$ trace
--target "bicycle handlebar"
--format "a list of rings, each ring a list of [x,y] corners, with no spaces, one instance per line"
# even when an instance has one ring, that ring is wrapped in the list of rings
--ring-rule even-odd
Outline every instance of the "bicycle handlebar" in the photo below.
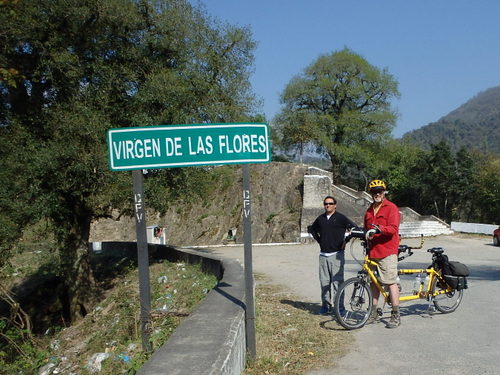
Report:
[[[379,227],[375,225],[372,225],[374,228],[366,230],[365,228],[359,227],[352,228],[349,234],[345,237],[345,241],[348,242],[353,238],[361,239],[366,240],[372,236],[374,234],[381,233],[381,231]]]
[[[361,227],[357,227],[352,229],[348,235],[346,236],[345,241],[348,242],[353,238],[361,239],[366,241],[371,234],[380,233],[380,229],[375,226],[375,228],[367,230]],[[419,246],[399,245],[398,250],[398,261],[400,261],[414,254],[411,250],[418,249],[422,249],[424,242],[424,238],[421,234],[421,241]],[[367,242],[364,242],[362,246],[367,247]],[[431,248],[427,251],[433,250]],[[403,253],[407,254],[399,255]],[[432,248],[437,249],[439,248]]]
[[[360,227],[354,227],[346,237],[344,241],[349,242],[350,239],[354,238],[361,239],[365,239],[365,232],[364,228]]]
[[[400,261],[408,257],[413,255],[412,248],[413,250],[413,248],[406,245],[399,245],[398,250],[398,261]],[[399,255],[402,254],[404,255]],[[407,254],[404,254],[405,253]]]
[[[398,261],[400,261],[414,254],[412,250],[418,249],[417,250],[422,248],[424,243],[424,238],[422,234],[421,236],[421,241],[419,246],[413,246],[403,245],[399,245],[398,252]],[[404,253],[407,252],[407,254],[400,256],[401,253]]]

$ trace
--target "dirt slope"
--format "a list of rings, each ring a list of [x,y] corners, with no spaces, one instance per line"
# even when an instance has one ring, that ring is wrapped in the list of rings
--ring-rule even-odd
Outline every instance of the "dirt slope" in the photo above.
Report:
[[[303,176],[307,167],[303,165],[276,162],[268,164],[250,165],[251,183],[252,236],[253,243],[278,242],[295,242],[300,235],[300,214],[302,206],[302,196]],[[148,215],[147,225],[157,225],[165,228],[166,242],[175,246],[220,244],[227,239],[229,229],[236,228],[236,243],[243,243],[243,224],[242,167],[235,167],[234,179],[228,188],[217,189],[199,205],[174,204],[164,217],[153,213]],[[122,217],[118,220],[108,219],[93,223],[90,241],[135,241],[135,223],[132,217]]]

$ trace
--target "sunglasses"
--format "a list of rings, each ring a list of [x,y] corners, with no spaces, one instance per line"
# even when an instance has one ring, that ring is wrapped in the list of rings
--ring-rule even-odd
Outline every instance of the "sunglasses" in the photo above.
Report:
[[[377,190],[375,191],[371,191],[370,194],[373,195],[383,194],[384,192],[384,190]]]
[[[324,205],[335,205],[335,203],[331,202],[325,202]]]

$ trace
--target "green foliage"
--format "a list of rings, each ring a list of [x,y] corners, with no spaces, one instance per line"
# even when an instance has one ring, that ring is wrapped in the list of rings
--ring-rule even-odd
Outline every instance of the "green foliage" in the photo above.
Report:
[[[277,213],[272,213],[270,214],[269,214],[265,221],[268,224],[270,224],[272,221],[274,217],[278,215]]]
[[[449,144],[443,141],[433,145],[429,151],[423,150],[406,142],[392,141],[367,150],[366,154],[371,162],[366,165],[362,166],[361,173],[366,173],[367,181],[373,178],[380,178],[385,180],[388,184],[391,199],[395,201],[399,206],[407,206],[424,215],[435,215],[448,222],[452,221],[479,222],[492,223],[497,222],[500,185],[498,174],[493,171],[498,163],[498,158],[475,152],[470,152],[463,148],[454,153]]]
[[[431,145],[444,140],[448,142],[453,152],[458,152],[460,148],[465,148],[469,150],[474,150],[482,152],[490,152],[498,156],[500,155],[500,112],[498,109],[500,106],[500,85],[480,93],[458,108],[437,121],[405,134],[402,138],[429,150]]]
[[[44,346],[42,342],[31,335],[29,331],[15,326],[11,324],[5,319],[0,319],[0,374],[8,375],[13,374],[31,374],[36,373],[37,369],[44,364],[49,355],[49,351]]]
[[[275,162],[290,162],[289,158],[285,155],[281,154],[275,154],[273,153],[272,157],[272,161]]]
[[[370,180],[375,179],[383,179],[389,185],[389,189],[392,193],[412,184],[412,177],[408,172],[409,168],[413,167],[419,154],[423,151],[415,146],[409,144],[405,144],[393,139],[374,142],[365,145],[360,153],[351,159],[345,161],[342,165],[343,179],[348,186],[361,191],[365,191]]]
[[[421,204],[428,208],[434,206],[433,214],[447,221],[451,221],[451,209],[456,198],[455,194],[455,169],[454,160],[449,145],[444,141],[432,146],[431,151],[422,158],[419,164],[414,167],[415,176],[420,177],[416,182],[416,186],[420,192],[420,198]]]
[[[255,116],[256,102],[250,90],[249,78],[255,45],[248,29],[219,23],[185,0],[93,0],[85,2],[75,0],[0,2],[0,42],[2,46],[0,55],[0,267],[12,256],[11,248],[27,225],[45,218],[51,221],[66,274],[65,280],[72,305],[88,305],[89,292],[86,297],[72,286],[77,285],[91,286],[92,278],[85,268],[88,263],[88,237],[92,220],[110,215],[112,208],[130,212],[132,207],[132,190],[130,174],[111,172],[108,167],[105,133],[110,128],[181,123],[230,122],[244,121]],[[158,174],[173,198],[185,195],[189,199],[205,188],[204,172],[191,167]],[[152,196],[162,189],[153,187]],[[157,194],[157,200],[166,198]]]
[[[342,163],[359,154],[362,146],[368,142],[378,141],[389,135],[396,118],[395,114],[390,108],[390,99],[399,95],[396,82],[386,69],[379,69],[369,64],[364,58],[346,48],[340,51],[321,56],[306,69],[303,74],[295,77],[289,82],[281,96],[281,100],[284,106],[281,112],[275,119],[277,130],[284,146],[298,146],[301,150],[305,143],[312,142],[317,145],[318,149],[330,157],[335,182],[340,180]]]
[[[470,197],[472,202],[471,206],[473,215],[470,221],[484,223],[491,223],[500,224],[500,158],[491,156],[480,156],[477,165],[482,165],[477,174],[477,179],[474,185],[474,192]]]

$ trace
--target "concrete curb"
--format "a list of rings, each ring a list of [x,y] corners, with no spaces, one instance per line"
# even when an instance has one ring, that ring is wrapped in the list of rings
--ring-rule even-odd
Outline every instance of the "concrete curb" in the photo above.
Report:
[[[170,260],[182,260],[192,263],[201,263],[204,270],[214,273],[220,281],[215,288],[211,290],[193,313],[183,321],[166,343],[154,352],[152,356],[137,373],[138,375],[183,374],[197,375],[206,374],[240,374],[244,371],[246,356],[245,325],[245,291],[243,267],[238,261],[217,257],[198,251],[185,249],[181,250],[160,245],[149,245],[150,253],[154,258],[166,258]]]

